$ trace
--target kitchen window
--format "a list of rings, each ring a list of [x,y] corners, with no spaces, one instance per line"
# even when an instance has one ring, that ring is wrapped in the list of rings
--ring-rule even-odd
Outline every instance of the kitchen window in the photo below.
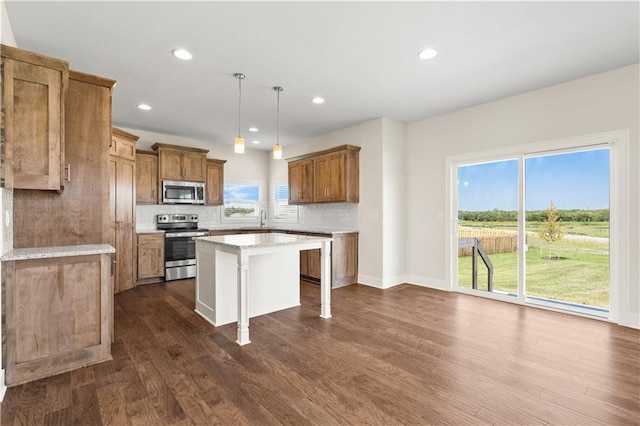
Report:
[[[298,206],[294,205],[289,205],[288,201],[289,197],[289,189],[288,184],[274,184],[274,213],[273,217],[275,221],[281,222],[298,223]]]
[[[228,220],[232,221],[239,220],[259,220],[260,210],[259,206],[260,192],[260,186],[258,182],[252,183],[224,183],[224,201],[223,220]]]

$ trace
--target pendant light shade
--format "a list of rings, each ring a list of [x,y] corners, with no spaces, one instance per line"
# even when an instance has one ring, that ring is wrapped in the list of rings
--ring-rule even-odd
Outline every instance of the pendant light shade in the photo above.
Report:
[[[272,89],[277,92],[277,110],[276,119],[277,117],[276,124],[276,143],[273,147],[273,159],[283,159],[283,151],[282,147],[279,143],[279,113],[280,97],[280,93],[284,90],[281,86],[276,86]]]
[[[277,144],[273,146],[273,159],[282,159],[283,153],[282,146],[278,144]]]
[[[245,150],[244,138],[241,137],[241,101],[242,97],[241,93],[241,84],[242,80],[247,76],[241,73],[237,73],[233,75],[238,79],[239,89],[238,112],[238,136],[234,140],[234,153],[244,154]]]

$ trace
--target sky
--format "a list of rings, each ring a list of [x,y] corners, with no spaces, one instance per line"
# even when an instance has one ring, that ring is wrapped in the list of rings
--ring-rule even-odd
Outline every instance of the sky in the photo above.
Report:
[[[244,185],[224,184],[224,200],[244,200],[259,201],[259,185]]]
[[[557,209],[609,209],[609,150],[605,149],[531,157],[525,158],[525,211],[545,210],[552,200]],[[462,166],[458,167],[458,210],[469,211],[487,211],[495,209],[518,211],[518,161],[515,159],[490,163]]]

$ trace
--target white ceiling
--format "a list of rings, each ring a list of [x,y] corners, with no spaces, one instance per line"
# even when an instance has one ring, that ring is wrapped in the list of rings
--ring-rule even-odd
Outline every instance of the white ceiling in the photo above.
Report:
[[[352,2],[5,2],[18,47],[69,61],[70,68],[118,80],[113,97],[113,122],[120,126],[230,144],[237,132],[238,83],[233,74],[240,71],[248,76],[243,82],[242,135],[248,140],[261,139],[260,148],[269,149],[275,141],[276,84],[285,87],[281,95],[280,141],[285,145],[381,116],[404,122],[415,121],[635,63],[640,62],[639,2]],[[424,46],[438,49],[438,57],[422,62],[415,56]],[[170,52],[177,47],[187,48],[195,58],[187,62],[176,59]],[[147,112],[136,109],[137,103],[148,103],[154,108]],[[327,100],[322,106],[309,101],[318,94]],[[261,130],[251,135],[246,129],[253,124]]]

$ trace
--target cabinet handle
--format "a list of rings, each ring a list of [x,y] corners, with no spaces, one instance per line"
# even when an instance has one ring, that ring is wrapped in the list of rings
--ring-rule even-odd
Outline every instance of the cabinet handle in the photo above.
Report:
[[[152,199],[155,199],[156,197],[155,193],[155,189],[152,189]]]
[[[65,179],[69,182],[71,182],[71,164],[68,164],[65,168],[66,173],[65,174]]]

